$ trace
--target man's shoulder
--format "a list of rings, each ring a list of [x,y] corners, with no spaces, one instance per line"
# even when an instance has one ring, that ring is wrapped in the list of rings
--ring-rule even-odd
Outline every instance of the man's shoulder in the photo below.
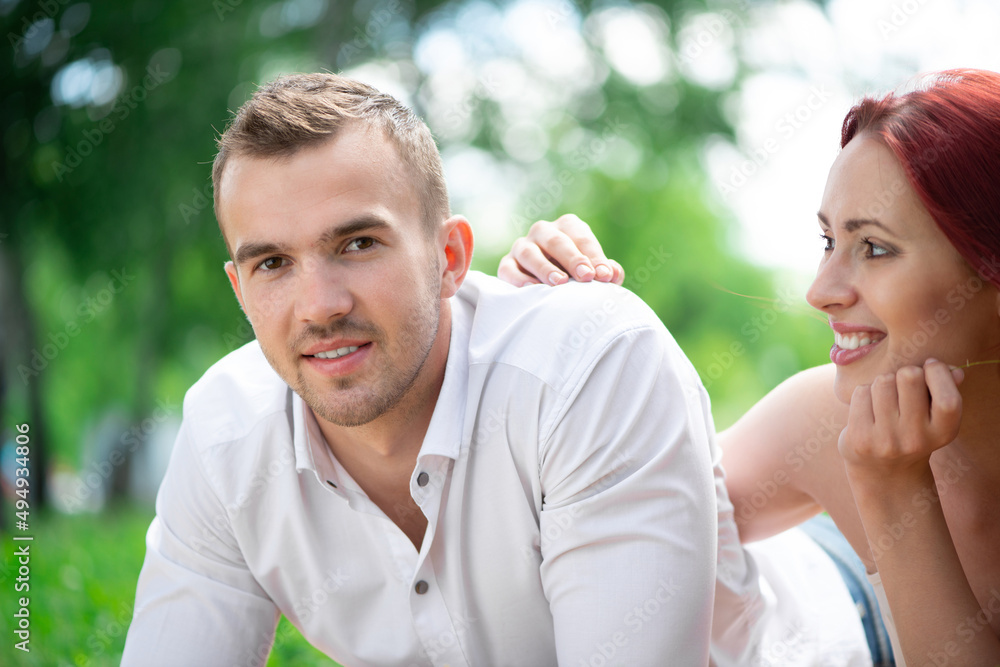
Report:
[[[287,412],[291,390],[270,365],[256,340],[231,352],[210,367],[188,391],[184,400],[184,419],[195,431],[202,442],[215,443],[235,440],[246,436],[262,421],[278,413]]]
[[[572,283],[556,287],[540,285],[515,288],[495,278],[472,271],[458,294],[465,319],[470,321],[470,364],[491,362],[516,363],[520,360],[536,366],[547,360],[561,366],[587,363],[599,356],[604,348],[623,337],[640,335],[671,347],[677,345],[658,317],[641,299],[622,287],[603,283]]]
[[[601,327],[608,322],[608,328],[626,326],[646,326],[664,328],[655,313],[639,298],[628,290],[616,285],[598,282],[582,283],[572,282],[556,287],[538,285],[516,288],[494,277],[470,270],[458,296],[475,309],[477,321],[502,322],[516,317],[522,326],[547,326],[556,322],[564,326],[587,322]]]

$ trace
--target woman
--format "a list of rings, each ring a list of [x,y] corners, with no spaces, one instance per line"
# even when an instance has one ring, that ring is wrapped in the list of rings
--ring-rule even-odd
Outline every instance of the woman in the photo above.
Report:
[[[830,365],[801,372],[775,389],[721,436],[729,489],[744,542],[760,539],[800,523],[821,510],[827,511],[867,568],[893,640],[897,665],[1000,665],[1000,364],[1000,240],[1000,74],[976,70],[953,70],[937,74],[929,84],[911,93],[864,100],[847,112],[839,154],[831,170],[818,216],[826,248],[807,301],[828,316],[835,340]],[[563,275],[541,250],[565,267],[588,267],[580,279],[622,280],[621,268],[605,259],[591,233],[578,220],[567,218],[556,224],[539,224],[502,262],[499,275],[510,282],[564,282]],[[758,484],[770,480],[775,495],[763,498]]]

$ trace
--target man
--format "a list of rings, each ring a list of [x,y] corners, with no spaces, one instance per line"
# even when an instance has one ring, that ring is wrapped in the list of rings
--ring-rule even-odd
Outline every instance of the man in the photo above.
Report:
[[[258,339],[215,364],[185,397],[183,424],[158,498],[123,665],[263,664],[281,613],[316,647],[345,665],[704,665],[708,662],[717,550],[723,551],[713,657],[721,663],[741,664],[759,641],[757,572],[741,552],[717,464],[706,395],[695,372],[653,313],[631,294],[612,285],[516,290],[468,270],[474,245],[468,221],[449,212],[439,155],[427,128],[397,101],[365,85],[330,74],[283,77],[257,91],[223,135],[213,171],[217,216],[230,256],[225,271]]]

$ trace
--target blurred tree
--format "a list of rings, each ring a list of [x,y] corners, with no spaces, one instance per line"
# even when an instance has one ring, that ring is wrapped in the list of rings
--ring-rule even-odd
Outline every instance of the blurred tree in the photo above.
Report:
[[[698,157],[708,136],[733,134],[721,108],[739,79],[740,3],[718,6],[684,0],[639,5],[543,1],[498,5],[483,1],[385,0],[176,1],[148,0],[97,5],[69,0],[0,0],[3,31],[10,49],[1,59],[0,119],[4,156],[0,163],[0,265],[3,369],[7,376],[7,415],[32,421],[36,466],[43,462],[47,445],[64,464],[80,466],[81,433],[110,405],[124,406],[134,424],[114,446],[127,453],[144,444],[149,432],[140,425],[159,403],[176,411],[185,388],[218,357],[253,337],[219,272],[226,253],[213,217],[210,171],[216,133],[257,84],[281,72],[328,69],[393,83],[428,120],[447,156],[481,155],[493,171],[472,172],[482,182],[506,174],[499,188],[514,191],[503,230],[481,221],[476,234],[485,239],[476,266],[493,269],[498,251],[531,220],[573,210],[591,223],[609,251],[629,269],[630,286],[654,307],[685,347],[717,400],[741,407],[787,373],[816,360],[807,324],[783,315],[787,328],[745,330],[761,312],[757,303],[721,293],[712,284],[757,295],[773,294],[769,273],[742,261],[726,242],[733,223],[716,201]],[[698,67],[703,50],[721,47],[732,54],[730,71]],[[110,470],[120,491],[127,462]],[[649,52],[622,50],[631,42],[649,47]],[[468,205],[475,197],[458,193],[457,204]]]

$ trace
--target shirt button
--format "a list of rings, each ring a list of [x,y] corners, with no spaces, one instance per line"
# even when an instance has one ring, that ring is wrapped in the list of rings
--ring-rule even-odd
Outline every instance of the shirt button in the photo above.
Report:
[[[416,583],[415,588],[416,593],[420,595],[424,594],[428,591],[429,587],[428,582],[421,580]]]
[[[423,487],[427,485],[429,481],[429,477],[428,473],[424,472],[420,472],[417,478],[417,482],[420,487]]]

